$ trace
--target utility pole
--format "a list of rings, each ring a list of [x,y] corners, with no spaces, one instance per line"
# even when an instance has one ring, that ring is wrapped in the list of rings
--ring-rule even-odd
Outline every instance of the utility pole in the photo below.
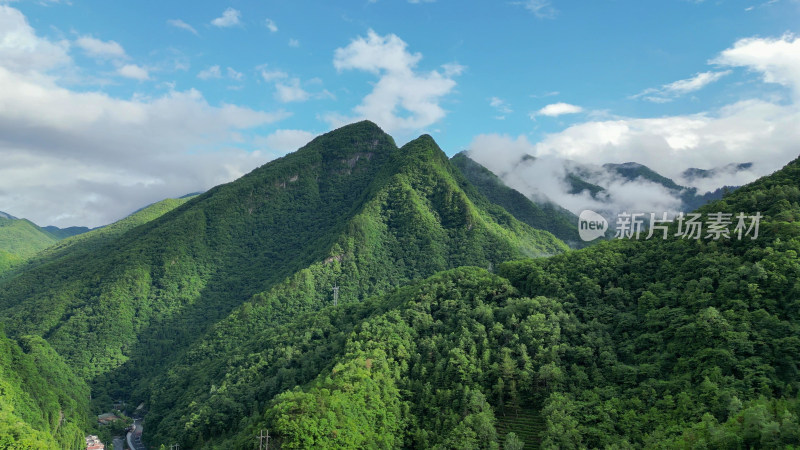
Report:
[[[337,306],[338,304],[339,286],[337,285],[333,287],[333,302],[334,306]]]
[[[264,435],[264,431],[262,428],[258,437],[259,439],[259,450],[268,450],[269,448],[269,440],[270,438],[268,429]]]

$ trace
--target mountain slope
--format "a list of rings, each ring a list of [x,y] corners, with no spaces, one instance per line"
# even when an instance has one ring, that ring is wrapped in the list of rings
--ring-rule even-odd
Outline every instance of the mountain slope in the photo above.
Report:
[[[5,217],[0,217],[0,274],[12,266],[20,263],[36,254],[38,252],[56,242],[58,238],[45,231],[44,231],[28,220],[13,218],[4,214]]]
[[[39,337],[24,337],[18,343],[9,339],[0,330],[0,448],[48,449],[52,448],[75,449],[85,448],[84,436],[88,415],[88,388],[84,382],[74,376],[60,357]]]
[[[359,122],[319,137],[300,150],[261,167],[234,182],[217,187],[151,221],[83,250],[76,244],[0,283],[0,310],[10,336],[29,334],[43,335],[81,377],[92,383],[95,403],[130,395],[149,404],[148,430],[171,437],[172,416],[184,417],[181,437],[196,443],[216,434],[221,423],[233,427],[251,412],[250,407],[213,404],[207,385],[234,384],[231,373],[251,361],[253,353],[269,351],[260,339],[265,331],[281,325],[299,314],[331,303],[331,287],[339,285],[339,304],[357,303],[434,272],[466,264],[492,267],[510,258],[558,253],[568,248],[550,233],[529,227],[476,193],[468,196],[463,188],[473,189],[428,135],[397,149],[390,137],[370,122]],[[256,402],[274,389],[248,376],[241,380],[241,404]]]
[[[508,187],[495,174],[471,159],[462,151],[452,157],[451,161],[464,175],[473,186],[491,202],[502,207],[519,220],[535,228],[548,231],[571,246],[580,246],[582,242],[579,237],[577,229],[577,217],[570,212],[551,203],[539,204],[535,203],[517,191]]]
[[[340,305],[360,302],[417,278],[466,263],[487,267],[518,255],[563,251],[566,247],[548,233],[530,228],[501,209],[488,211],[475,205],[460,187],[460,173],[451,167],[445,155],[428,136],[423,136],[398,150],[386,165],[386,178],[379,177],[370,189],[370,198],[352,219],[327,256],[280,284],[246,302],[214,327],[178,361],[166,376],[154,381],[148,401],[152,413],[148,418],[160,440],[181,439],[187,445],[195,445],[227,430],[282,390],[306,381],[309,372],[271,372],[278,367],[268,362],[281,355],[264,343],[273,340],[272,329],[301,313],[315,310],[332,303],[331,289],[338,284]],[[252,378],[254,369],[266,376],[264,369],[278,377],[273,382]],[[321,360],[329,360],[341,349],[332,343]],[[224,391],[209,391],[207,387],[222,383],[227,387]],[[480,205],[488,202],[476,194]]]
[[[242,407],[261,412],[241,421],[233,437],[218,429],[217,437],[203,441],[205,448],[247,448],[259,430],[269,429],[275,443],[284,448],[383,446],[417,448],[490,448],[506,439],[497,432],[516,417],[540,416],[545,428],[525,438],[546,448],[602,448],[620,446],[636,448],[783,448],[800,445],[800,282],[800,160],[706,207],[700,212],[763,213],[758,239],[614,241],[552,257],[502,264],[499,277],[474,267],[450,270],[368,302],[309,312],[284,326],[265,331],[263,357],[249,355],[240,374],[229,363],[219,366],[226,379],[185,418],[175,418],[173,426],[195,428],[198,410]],[[235,380],[250,376],[278,395],[242,404],[230,393],[238,388]],[[184,445],[202,446],[184,434]],[[175,383],[187,373],[173,372]]]

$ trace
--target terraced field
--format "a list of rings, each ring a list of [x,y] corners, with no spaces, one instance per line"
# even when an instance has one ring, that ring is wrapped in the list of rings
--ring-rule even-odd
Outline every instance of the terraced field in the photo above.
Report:
[[[539,413],[538,408],[528,408],[508,411],[505,415],[497,414],[497,432],[501,442],[505,442],[506,433],[513,432],[525,443],[524,450],[540,448],[541,437],[546,425],[544,419]]]

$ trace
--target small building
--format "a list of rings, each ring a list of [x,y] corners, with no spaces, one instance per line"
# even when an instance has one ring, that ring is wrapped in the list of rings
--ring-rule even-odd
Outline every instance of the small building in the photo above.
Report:
[[[106,413],[98,416],[98,423],[101,425],[107,425],[119,419],[115,414],[111,413]]]
[[[86,437],[86,450],[104,450],[105,448],[103,443],[99,439],[96,435],[90,435]]]

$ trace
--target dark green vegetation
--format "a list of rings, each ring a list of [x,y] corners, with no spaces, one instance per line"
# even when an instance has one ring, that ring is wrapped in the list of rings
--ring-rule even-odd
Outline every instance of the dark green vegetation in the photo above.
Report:
[[[373,124],[364,121],[317,138],[301,150],[262,167],[235,182],[212,189],[156,219],[110,237],[96,238],[54,249],[0,282],[1,319],[12,337],[33,334],[45,337],[79,376],[91,384],[97,409],[118,397],[148,402],[148,434],[161,443],[176,439],[194,446],[215,436],[235,433],[243,420],[258,414],[276,393],[311,380],[321,367],[312,366],[305,372],[281,370],[275,383],[266,383],[257,372],[270,358],[286,357],[263,345],[274,329],[331,303],[331,287],[340,286],[339,308],[345,308],[435,272],[467,264],[491,268],[508,259],[559,253],[568,248],[551,234],[522,223],[478,193],[427,135],[400,148]],[[337,354],[324,352],[329,360]]]
[[[759,239],[614,241],[564,253],[565,245],[546,232],[533,229],[490,201],[482,192],[512,193],[473,186],[427,135],[399,148],[373,124],[364,121],[317,138],[302,149],[118,234],[48,252],[0,282],[0,315],[10,338],[24,342],[28,335],[42,336],[64,359],[70,370],[91,386],[96,409],[120,397],[148,407],[145,441],[153,445],[180,443],[182,448],[254,448],[259,431],[268,429],[276,447],[293,448],[602,448],[783,448],[800,445],[800,260],[800,160],[703,208],[703,212],[763,213]],[[17,425],[52,431],[24,416]],[[338,304],[333,304],[332,287],[339,286]]]
[[[577,216],[553,203],[535,203],[519,192],[506,186],[496,175],[461,152],[452,157],[451,161],[478,191],[490,201],[502,207],[519,220],[535,228],[548,231],[572,247],[580,247],[583,243],[578,235],[577,224]]]
[[[524,423],[528,445],[539,443],[546,448],[784,448],[800,445],[799,365],[800,359],[800,160],[706,208],[704,212],[762,212],[765,216],[758,240],[611,242],[549,258],[503,263],[497,276],[475,267],[451,270],[367,303],[309,313],[285,328],[270,329],[265,361],[249,372],[280,392],[283,373],[320,373],[306,384],[273,397],[261,419],[244,421],[239,436],[205,443],[220,448],[245,447],[260,429],[269,428],[285,448],[350,446],[492,448],[509,441],[502,434]],[[220,386],[214,395],[217,404],[224,404],[229,386]]]

